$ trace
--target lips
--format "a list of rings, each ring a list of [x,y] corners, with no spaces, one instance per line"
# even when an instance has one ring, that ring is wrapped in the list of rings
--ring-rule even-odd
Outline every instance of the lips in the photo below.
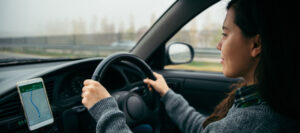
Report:
[[[224,62],[224,58],[221,58],[221,62],[219,62],[223,64]]]

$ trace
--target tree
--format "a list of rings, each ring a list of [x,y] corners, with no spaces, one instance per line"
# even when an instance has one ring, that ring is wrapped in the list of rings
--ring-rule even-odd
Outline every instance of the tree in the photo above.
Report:
[[[118,32],[120,33],[124,33],[124,22],[122,21],[119,22],[119,27]]]
[[[135,33],[135,29],[134,16],[131,14],[129,17],[130,25],[129,23],[129,28],[127,29],[127,33]]]
[[[105,17],[101,19],[101,32],[104,33],[108,33],[108,25],[107,18]]]
[[[68,29],[69,25],[67,20],[63,21],[59,20],[53,20],[55,21],[51,21],[47,24],[46,29],[46,35],[61,35],[70,33],[68,31]]]
[[[190,42],[189,43],[194,47],[195,47],[197,43],[197,38],[198,40],[197,35],[197,24],[196,19],[193,19],[190,23],[190,31],[189,29]]]
[[[98,32],[97,28],[98,30],[98,17],[94,15],[91,22],[90,27],[90,33],[93,33],[91,34],[96,33]]]
[[[82,34],[86,33],[86,28],[84,20],[81,18],[78,19],[80,20],[74,20],[72,21],[73,29],[73,34]]]
[[[112,21],[108,26],[108,33],[115,33],[115,25]]]

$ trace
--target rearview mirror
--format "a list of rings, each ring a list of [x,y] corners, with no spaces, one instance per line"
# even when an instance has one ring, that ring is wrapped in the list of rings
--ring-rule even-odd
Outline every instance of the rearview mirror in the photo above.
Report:
[[[193,59],[194,55],[194,51],[192,47],[189,45],[185,43],[181,42],[174,42],[168,45],[167,44],[166,52],[167,60],[166,65],[173,64],[183,64],[190,63]]]

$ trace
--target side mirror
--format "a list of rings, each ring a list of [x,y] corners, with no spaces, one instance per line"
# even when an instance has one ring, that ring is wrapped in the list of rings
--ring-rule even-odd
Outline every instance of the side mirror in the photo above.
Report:
[[[166,65],[173,64],[185,64],[189,63],[193,60],[194,56],[194,51],[192,47],[188,44],[181,42],[175,42],[168,44],[166,47],[166,56],[167,62],[166,60]]]

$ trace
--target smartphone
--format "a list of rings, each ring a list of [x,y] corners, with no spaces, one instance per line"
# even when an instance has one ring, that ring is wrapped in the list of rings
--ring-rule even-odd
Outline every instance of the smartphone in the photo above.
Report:
[[[54,121],[51,108],[48,99],[45,87],[42,78],[34,78],[36,79],[24,80],[26,81],[17,82],[17,87],[21,101],[26,119],[28,127],[30,131],[37,129],[50,124],[54,122]]]

